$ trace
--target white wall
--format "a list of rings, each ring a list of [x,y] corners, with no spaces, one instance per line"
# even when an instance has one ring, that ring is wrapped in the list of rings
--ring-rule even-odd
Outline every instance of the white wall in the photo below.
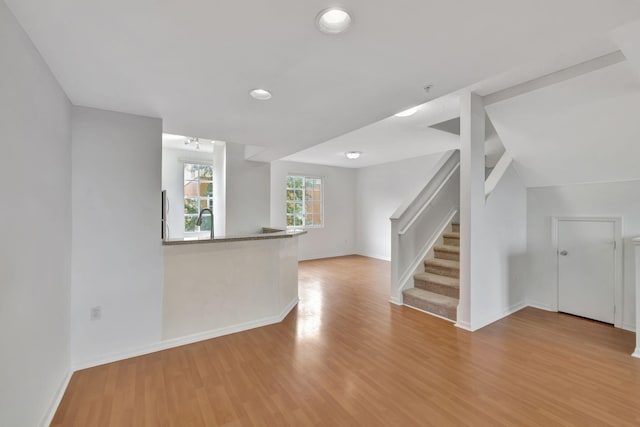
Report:
[[[512,164],[507,170],[487,200],[480,218],[480,250],[471,255],[476,258],[476,272],[471,290],[471,328],[476,329],[501,318],[515,310],[522,308],[525,303],[527,232],[527,191]]]
[[[355,243],[356,253],[366,256],[389,260],[391,251],[390,217],[401,204],[414,197],[425,185],[437,171],[434,168],[441,157],[442,153],[430,155],[369,167],[357,169],[356,180],[356,198]]]
[[[631,330],[635,329],[635,280],[634,253],[631,239],[640,235],[640,180],[623,182],[573,185],[550,187],[530,188],[527,192],[527,214],[529,279],[527,289],[527,298],[530,303],[552,310],[557,310],[557,286],[555,260],[556,256],[552,238],[552,216],[610,217],[622,217],[623,255],[624,268],[623,273],[624,300],[623,309],[623,327]]]
[[[70,338],[69,324],[71,236],[71,164],[70,103],[41,57],[4,3],[0,1],[0,124],[3,140],[0,157],[0,192],[4,201],[0,212],[0,337],[0,426],[33,426],[43,423],[47,413],[53,410],[54,401],[69,372],[70,360],[69,352]]]
[[[72,126],[72,216],[72,302],[71,306],[72,362],[76,366],[91,362],[110,354],[126,352],[159,341],[161,333],[162,253],[160,229],[161,201],[161,120],[88,108],[74,107]],[[102,306],[102,320],[90,321],[90,309],[95,306]]]
[[[277,228],[286,228],[286,191],[287,175],[293,174],[297,175],[318,176],[323,178],[324,216],[324,228],[307,229],[308,233],[299,237],[299,260],[348,255],[354,254],[355,228],[355,181],[356,171],[353,169],[282,161],[276,161],[271,163],[271,218],[270,225]]]
[[[170,148],[162,148],[162,189],[167,191],[167,198],[169,201],[169,210],[167,215],[169,230],[169,238],[181,238],[185,236],[184,229],[184,163],[189,162],[207,164],[213,164],[213,153],[201,151],[181,150]]]
[[[245,145],[226,143],[226,234],[228,236],[258,233],[262,227],[269,225],[270,187],[270,164],[245,160],[244,155]]]

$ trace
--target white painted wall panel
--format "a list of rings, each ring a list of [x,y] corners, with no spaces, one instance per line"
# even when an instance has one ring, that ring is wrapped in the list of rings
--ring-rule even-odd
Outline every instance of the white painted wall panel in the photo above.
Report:
[[[2,340],[0,352],[0,426],[34,426],[43,423],[69,371],[70,320],[71,206],[71,105],[46,64],[4,3],[0,0],[0,128],[2,132],[2,153],[0,157],[0,192],[3,200],[0,212],[0,336]]]
[[[477,258],[476,269],[478,277],[473,280],[477,287],[471,289],[472,306],[471,315],[471,325],[476,329],[501,318],[524,305],[525,301],[527,234],[527,204],[526,189],[514,167],[510,166],[502,177],[488,199],[481,215],[482,226],[480,232],[481,245],[476,246],[481,249],[472,254]]]
[[[73,191],[72,210],[73,217],[72,238],[72,303],[71,307],[72,343],[71,349],[72,361],[76,366],[110,354],[127,352],[159,341],[161,332],[162,254],[160,229],[161,201],[161,120],[82,107],[73,107],[72,137]],[[102,320],[90,321],[90,308],[101,305]]]

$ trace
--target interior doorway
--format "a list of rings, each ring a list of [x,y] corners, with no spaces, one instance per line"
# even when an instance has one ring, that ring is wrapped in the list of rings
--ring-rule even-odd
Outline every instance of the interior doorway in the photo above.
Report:
[[[618,302],[622,295],[621,266],[621,220],[617,218],[555,218],[558,294],[558,311],[620,326],[622,318],[621,312],[622,304]]]

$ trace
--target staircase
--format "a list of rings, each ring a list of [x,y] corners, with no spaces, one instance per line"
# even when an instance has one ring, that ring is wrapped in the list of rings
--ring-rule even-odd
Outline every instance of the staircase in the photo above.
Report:
[[[442,235],[439,243],[434,247],[433,256],[424,260],[424,272],[414,274],[414,288],[410,288],[403,291],[403,304],[456,322],[456,318],[459,299],[459,276],[460,234],[459,224],[452,224],[449,231],[445,231]]]

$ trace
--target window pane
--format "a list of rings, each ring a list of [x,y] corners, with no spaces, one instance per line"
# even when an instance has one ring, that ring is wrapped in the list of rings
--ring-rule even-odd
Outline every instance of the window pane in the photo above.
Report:
[[[186,215],[185,217],[184,224],[185,232],[195,232],[196,230],[196,226],[197,216],[190,215]]]
[[[293,215],[287,215],[287,226],[293,226],[294,224],[294,220]]]
[[[302,203],[294,203],[294,213],[302,215],[304,213],[303,208],[303,207]]]
[[[199,213],[198,204],[198,199],[196,198],[185,198],[184,205],[184,213],[187,214],[197,214]]]
[[[313,190],[307,189],[305,191],[305,196],[306,200],[310,200],[313,199],[314,195],[314,194]]]
[[[311,213],[317,215],[321,214],[321,206],[319,202],[307,202],[306,205],[306,213]]]
[[[199,186],[200,196],[206,197],[210,197],[213,196],[213,184],[210,182],[201,182]]]
[[[184,179],[187,180],[192,180],[197,179],[198,175],[198,169],[199,171],[198,165],[188,163],[184,163]]]
[[[212,217],[210,214],[206,213],[202,215],[202,223],[200,227],[200,231],[211,231]]]
[[[297,189],[303,187],[303,177],[299,176],[288,176],[287,183],[287,187],[289,188],[293,188]]]
[[[293,202],[287,202],[287,214],[292,214],[294,213],[295,205]]]
[[[298,201],[302,201],[303,199],[302,190],[287,190],[287,200]]]
[[[210,180],[214,179],[213,178],[213,171],[212,166],[206,165],[199,165],[199,174],[198,176],[203,179]]]
[[[302,226],[303,224],[303,217],[300,215],[296,215],[294,218],[294,225],[297,226]]]
[[[198,189],[198,185],[197,181],[185,181],[184,186],[184,196],[187,197],[198,197],[199,193]]]

